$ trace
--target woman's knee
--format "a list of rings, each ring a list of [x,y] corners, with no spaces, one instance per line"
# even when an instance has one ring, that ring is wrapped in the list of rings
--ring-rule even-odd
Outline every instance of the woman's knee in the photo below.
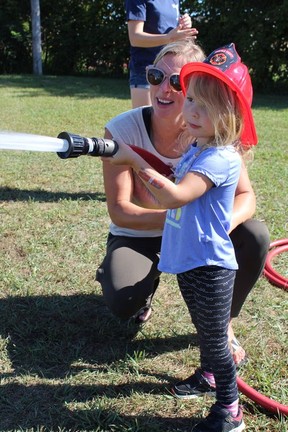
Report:
[[[245,251],[245,255],[253,256],[254,258],[266,256],[269,249],[270,242],[270,238],[268,229],[265,223],[254,219],[250,219],[236,227],[231,234],[231,239],[234,245],[235,251],[241,253],[241,250]]]
[[[116,292],[112,295],[114,296],[109,296],[108,298],[104,296],[107,305],[112,313],[117,317],[122,320],[127,320],[133,316],[137,311],[134,306],[129,299],[128,300],[126,296],[124,298],[121,292]]]
[[[255,219],[251,219],[246,222],[243,225],[247,233],[247,235],[252,245],[257,245],[258,249],[259,247],[266,252],[269,248],[270,242],[270,237],[268,229],[265,223],[261,221]]]
[[[100,267],[96,273],[96,280],[100,283],[104,299],[107,306],[114,315],[121,319],[125,320],[130,318],[133,314],[133,306],[129,300],[129,295],[127,289],[129,289],[124,287],[118,290],[113,284],[112,280],[106,280],[104,276],[104,270]]]

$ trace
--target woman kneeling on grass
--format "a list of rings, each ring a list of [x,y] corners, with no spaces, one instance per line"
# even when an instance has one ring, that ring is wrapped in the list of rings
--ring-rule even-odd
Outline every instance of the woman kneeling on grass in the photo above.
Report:
[[[134,319],[139,323],[145,323],[151,316],[151,303],[159,283],[161,273],[157,267],[158,263],[166,211],[152,208],[154,199],[146,186],[129,166],[112,166],[107,159],[103,163],[104,183],[108,209],[111,220],[106,255],[97,272],[96,280],[100,282],[106,304],[115,315],[122,319]],[[165,163],[173,167],[178,163],[186,145],[181,139],[185,125],[182,113],[184,98],[179,79],[180,70],[186,64],[192,62],[202,62],[205,56],[201,48],[192,39],[168,44],[160,51],[153,64],[147,70],[147,79],[150,84],[152,106],[138,108],[122,113],[106,124],[105,138],[114,139],[119,143],[131,144],[148,151]],[[262,272],[270,243],[268,231],[264,223],[251,218],[255,211],[255,196],[247,171],[243,163],[239,182],[236,188],[232,220],[230,227],[230,237],[233,243],[239,268],[236,275],[231,312],[231,318],[237,317],[248,295]],[[245,351],[238,345],[230,324],[229,329],[229,341],[237,365],[245,359]]]
[[[241,171],[241,149],[258,143],[251,109],[252,95],[252,87],[247,67],[243,64],[235,49],[234,44],[230,44],[213,52],[204,62],[189,63],[182,68],[180,75],[182,91],[186,94],[183,111],[188,131],[195,139],[181,159],[175,170],[175,183],[157,172],[138,154],[125,144],[120,145],[119,151],[110,159],[110,163],[116,165],[122,164],[131,166],[162,208],[168,209],[163,234],[160,259],[158,267],[160,271],[176,274],[181,292],[188,308],[199,339],[201,365],[189,379],[190,385],[190,395],[196,397],[202,394],[216,392],[216,401],[207,418],[198,423],[193,430],[199,432],[227,432],[244,430],[243,414],[238,402],[238,392],[236,380],[236,369],[228,341],[228,331],[235,275],[238,267],[233,245],[229,236],[235,194]],[[179,392],[180,383],[173,388],[174,393]]]

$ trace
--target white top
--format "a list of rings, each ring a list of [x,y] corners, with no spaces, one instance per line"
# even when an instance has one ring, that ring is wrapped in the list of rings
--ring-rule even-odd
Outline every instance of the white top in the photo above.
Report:
[[[158,153],[151,141],[146,129],[142,113],[143,107],[136,108],[123,113],[114,118],[106,124],[106,128],[111,134],[113,138],[116,142],[132,145],[145,149],[160,159],[165,163],[173,167],[179,162],[180,158],[176,158],[174,159],[165,157]],[[163,230],[138,230],[120,227],[111,222],[110,227],[110,232],[114,235],[120,235],[134,237],[153,237],[162,236]],[[135,186],[134,201],[137,205],[137,195],[139,198],[140,192],[142,198],[144,186],[142,182],[134,172]],[[151,194],[146,188],[145,193]]]

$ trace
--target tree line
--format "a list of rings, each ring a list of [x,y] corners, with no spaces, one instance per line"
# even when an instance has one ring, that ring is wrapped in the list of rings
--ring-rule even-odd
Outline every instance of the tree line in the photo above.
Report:
[[[129,62],[129,44],[124,6],[124,0],[40,0],[43,74],[49,75],[75,75],[79,74],[102,75],[121,78],[127,74],[127,66]],[[243,61],[250,67],[254,88],[264,91],[279,89],[283,91],[288,89],[287,59],[288,45],[288,2],[277,0],[273,2],[265,0],[239,1],[213,0],[181,0],[181,12],[187,12],[192,16],[193,24],[199,31],[198,41],[208,55],[215,48],[234,41]],[[33,69],[32,50],[32,38],[31,5],[30,0],[1,0],[0,17],[0,74],[31,74]]]

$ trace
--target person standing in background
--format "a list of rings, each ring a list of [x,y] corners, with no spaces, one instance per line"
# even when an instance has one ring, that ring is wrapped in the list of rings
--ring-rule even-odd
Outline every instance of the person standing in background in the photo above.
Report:
[[[154,62],[155,57],[161,49],[163,45],[183,39],[195,37],[199,33],[196,29],[192,27],[192,22],[190,16],[186,13],[180,17],[179,8],[179,0],[125,0],[126,17],[128,24],[128,32],[130,44],[130,60],[129,64],[130,78],[129,78],[132,106],[134,108],[151,104],[149,85],[146,79],[146,67]]]

